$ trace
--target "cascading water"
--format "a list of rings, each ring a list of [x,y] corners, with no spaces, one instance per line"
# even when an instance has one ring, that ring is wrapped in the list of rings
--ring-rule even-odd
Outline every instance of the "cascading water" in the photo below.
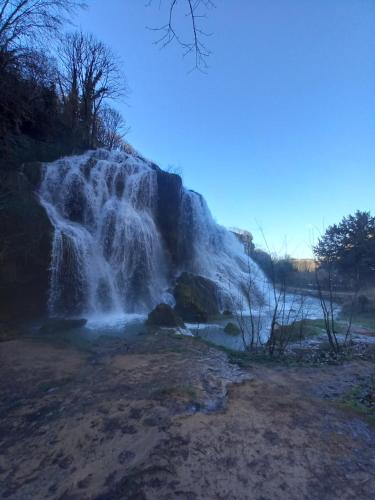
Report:
[[[245,297],[247,289],[252,296],[254,306],[258,305],[266,299],[269,300],[269,284],[264,274],[255,262],[246,255],[243,245],[234,234],[215,222],[203,197],[199,194],[193,191],[184,190],[182,197],[179,230],[180,239],[179,244],[183,266],[182,271],[188,271],[209,278],[217,284],[220,295],[221,309],[236,307],[247,309],[249,297]]]
[[[233,234],[215,223],[202,196],[194,192],[181,188],[176,209],[177,257],[174,266],[159,226],[157,210],[160,194],[158,188],[158,168],[138,156],[100,150],[80,156],[66,158],[45,166],[39,194],[41,202],[46,209],[54,228],[49,306],[51,314],[90,315],[147,312],[159,302],[174,302],[170,291],[175,277],[184,270],[207,277],[218,285],[222,307],[228,306],[235,296],[244,295],[240,291],[249,281],[249,275],[258,292],[258,300],[262,298],[261,287],[266,281],[258,266],[246,256],[242,245]]]
[[[133,157],[128,162],[123,154],[109,154],[101,151],[82,156],[67,158],[46,166],[40,190],[40,197],[55,228],[51,267],[51,281],[49,307],[52,314],[95,314],[145,311],[161,300],[170,300],[166,292],[168,285],[166,262],[162,242],[154,221],[155,204],[157,196],[156,173],[145,162]]]

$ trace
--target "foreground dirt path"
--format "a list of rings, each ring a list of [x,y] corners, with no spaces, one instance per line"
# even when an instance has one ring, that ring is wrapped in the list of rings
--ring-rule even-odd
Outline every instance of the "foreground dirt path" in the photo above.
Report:
[[[375,428],[359,416],[339,407],[336,400],[364,377],[374,374],[374,364],[367,362],[352,362],[345,365],[316,368],[293,368],[255,364],[245,371],[228,362],[225,354],[194,339],[173,337],[162,334],[157,336],[141,335],[130,343],[114,337],[101,338],[94,343],[75,344],[50,338],[14,340],[0,344],[0,497],[12,499],[225,499],[373,499],[375,490]]]

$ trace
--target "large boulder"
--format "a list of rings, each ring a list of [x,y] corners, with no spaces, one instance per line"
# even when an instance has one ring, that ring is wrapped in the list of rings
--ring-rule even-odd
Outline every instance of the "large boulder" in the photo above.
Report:
[[[176,303],[175,308],[176,312],[181,316],[184,321],[195,323],[206,323],[210,317],[219,314],[219,310],[218,289],[216,284],[212,281],[204,277],[185,272],[177,279],[174,291],[174,295]]]
[[[40,204],[37,196],[34,192],[35,185],[30,182],[23,172],[0,172],[0,319],[36,317],[46,313],[50,274],[49,270],[53,235],[53,228],[45,210]],[[35,172],[36,182],[40,172]]]
[[[164,303],[158,305],[149,313],[147,323],[149,326],[172,327],[177,327],[184,326],[184,322],[181,318],[172,307]]]
[[[225,327],[224,330],[225,333],[232,336],[236,336],[240,334],[241,333],[240,329],[238,325],[232,322],[228,322]]]

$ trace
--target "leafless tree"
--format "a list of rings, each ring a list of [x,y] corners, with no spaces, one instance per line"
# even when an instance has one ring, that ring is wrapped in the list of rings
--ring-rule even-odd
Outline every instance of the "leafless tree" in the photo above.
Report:
[[[57,68],[55,59],[47,54],[37,50],[31,49],[27,50],[25,49],[22,55],[22,64],[20,68],[20,75],[26,80],[41,87],[48,87],[56,83],[56,78]]]
[[[325,329],[330,347],[336,353],[341,349],[336,335],[335,312],[335,306],[334,301],[336,280],[335,282],[335,272],[332,263],[328,262],[323,270],[320,265],[321,263],[317,262],[315,273],[318,296],[320,303],[324,321]]]
[[[309,313],[306,303],[306,297],[302,294],[294,293],[290,295],[288,285],[285,281],[277,285],[277,289],[276,300],[273,307],[273,313],[268,343],[268,347],[270,356],[274,356],[275,350],[280,355],[284,353],[292,339],[296,340],[296,334],[299,333],[299,339],[302,340],[303,336],[303,331],[306,319],[308,319]]]
[[[121,149],[124,142],[124,136],[128,133],[129,129],[120,113],[116,110],[105,104],[100,112],[98,122],[97,138],[99,144],[111,150]]]
[[[337,326],[336,315],[337,305],[342,299],[342,294],[340,300],[339,281],[338,272],[333,263],[328,259],[323,260],[317,260],[315,272],[316,286],[323,315],[325,329],[331,350],[337,353],[340,349],[340,344],[337,337]],[[352,327],[361,284],[358,273],[351,278],[347,277],[347,288],[343,293],[348,301],[345,308],[348,317],[343,345],[350,345],[352,340]]]
[[[241,307],[239,312],[235,313],[237,317],[237,321],[241,332],[243,342],[245,349],[250,350],[257,349],[258,345],[262,345],[262,339],[261,335],[263,326],[262,321],[262,310],[265,305],[262,298],[264,290],[267,286],[266,279],[264,282],[262,291],[258,289],[259,282],[254,274],[250,256],[248,253],[247,272],[247,281],[243,283],[241,291],[244,299],[243,307]],[[246,250],[246,245],[244,242],[244,246]],[[247,314],[243,314],[245,310]]]
[[[299,328],[300,338],[302,340],[305,321],[309,315],[306,298],[303,293],[297,293],[291,290],[289,276],[287,272],[277,276],[276,267],[280,260],[271,252],[265,235],[263,230],[260,226],[259,228],[269,255],[271,256],[271,266],[269,278],[269,292],[271,297],[270,304],[271,320],[267,344],[269,355],[272,357],[277,350],[280,355],[284,353],[296,331],[297,327]]]
[[[182,48],[184,57],[193,53],[195,62],[194,68],[204,71],[207,67],[207,59],[210,55],[210,51],[205,43],[205,39],[211,35],[201,28],[201,21],[206,18],[206,14],[209,9],[215,7],[213,0],[169,0],[168,15],[167,22],[161,26],[151,29],[160,33],[160,37],[154,42],[161,47],[165,47],[173,42],[178,44]],[[188,32],[191,34],[186,37],[176,26],[178,24],[177,20],[181,15],[189,20],[189,25]],[[153,0],[149,0],[148,5],[152,4]],[[159,5],[162,5],[161,0]]]
[[[85,129],[85,135],[89,147],[95,146],[100,111],[105,101],[123,96],[126,90],[125,79],[122,75],[119,61],[110,48],[90,34],[85,34],[81,32],[68,34],[63,38],[59,52],[59,56],[61,67],[60,87],[65,103],[69,100],[77,107],[79,102],[79,114]]]
[[[249,257],[249,263],[247,273],[247,280],[244,281],[232,300],[235,305],[233,313],[241,333],[244,349],[251,352],[256,351],[260,348],[266,351],[271,358],[276,354],[282,355],[292,341],[296,341],[298,337],[301,342],[304,337],[304,327],[310,313],[305,295],[292,290],[289,286],[287,275],[281,280],[277,279],[276,272],[272,273],[267,279],[265,275],[262,280],[260,273],[255,273]],[[275,269],[278,259],[274,255],[271,266]],[[267,338],[262,339],[262,334],[266,334]]]
[[[76,9],[85,5],[84,3],[77,0],[0,0],[0,52],[2,56],[2,64],[4,65],[13,55],[32,43],[42,40],[47,36],[59,34],[61,28],[68,18]]]

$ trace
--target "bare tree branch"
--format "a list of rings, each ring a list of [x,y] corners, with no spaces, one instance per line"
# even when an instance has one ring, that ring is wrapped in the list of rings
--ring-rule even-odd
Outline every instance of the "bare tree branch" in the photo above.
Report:
[[[60,86],[63,92],[64,101],[70,100],[86,127],[86,139],[92,148],[94,145],[97,129],[99,113],[104,102],[108,99],[114,99],[123,96],[126,92],[126,86],[125,79],[120,69],[120,63],[109,47],[96,39],[93,35],[76,32],[65,36],[61,43],[59,51],[59,58],[61,70],[60,81]]]
[[[121,114],[116,110],[105,104],[101,110],[98,119],[97,136],[99,144],[111,150],[118,150],[122,148],[124,144],[124,138],[130,129],[126,124]]]
[[[58,35],[63,24],[68,21],[69,15],[79,8],[85,6],[85,3],[78,0],[0,0],[0,52],[15,51],[20,50],[28,42],[44,39],[48,35]]]
[[[203,41],[203,40],[211,35],[202,29],[199,23],[201,19],[205,19],[207,10],[215,7],[213,0],[183,0],[179,2],[179,0],[170,0],[167,23],[161,26],[149,29],[160,33],[161,35],[154,43],[162,48],[172,43],[177,43],[183,50],[183,57],[193,54],[194,58],[194,65],[193,69],[197,69],[204,72],[208,67],[207,60],[211,52]],[[176,27],[177,23],[177,19],[179,15],[189,19],[189,28],[190,36],[185,38]],[[185,12],[177,9],[180,4],[181,8],[185,7]],[[149,0],[148,7],[153,1]],[[160,1],[159,8],[162,2]]]

